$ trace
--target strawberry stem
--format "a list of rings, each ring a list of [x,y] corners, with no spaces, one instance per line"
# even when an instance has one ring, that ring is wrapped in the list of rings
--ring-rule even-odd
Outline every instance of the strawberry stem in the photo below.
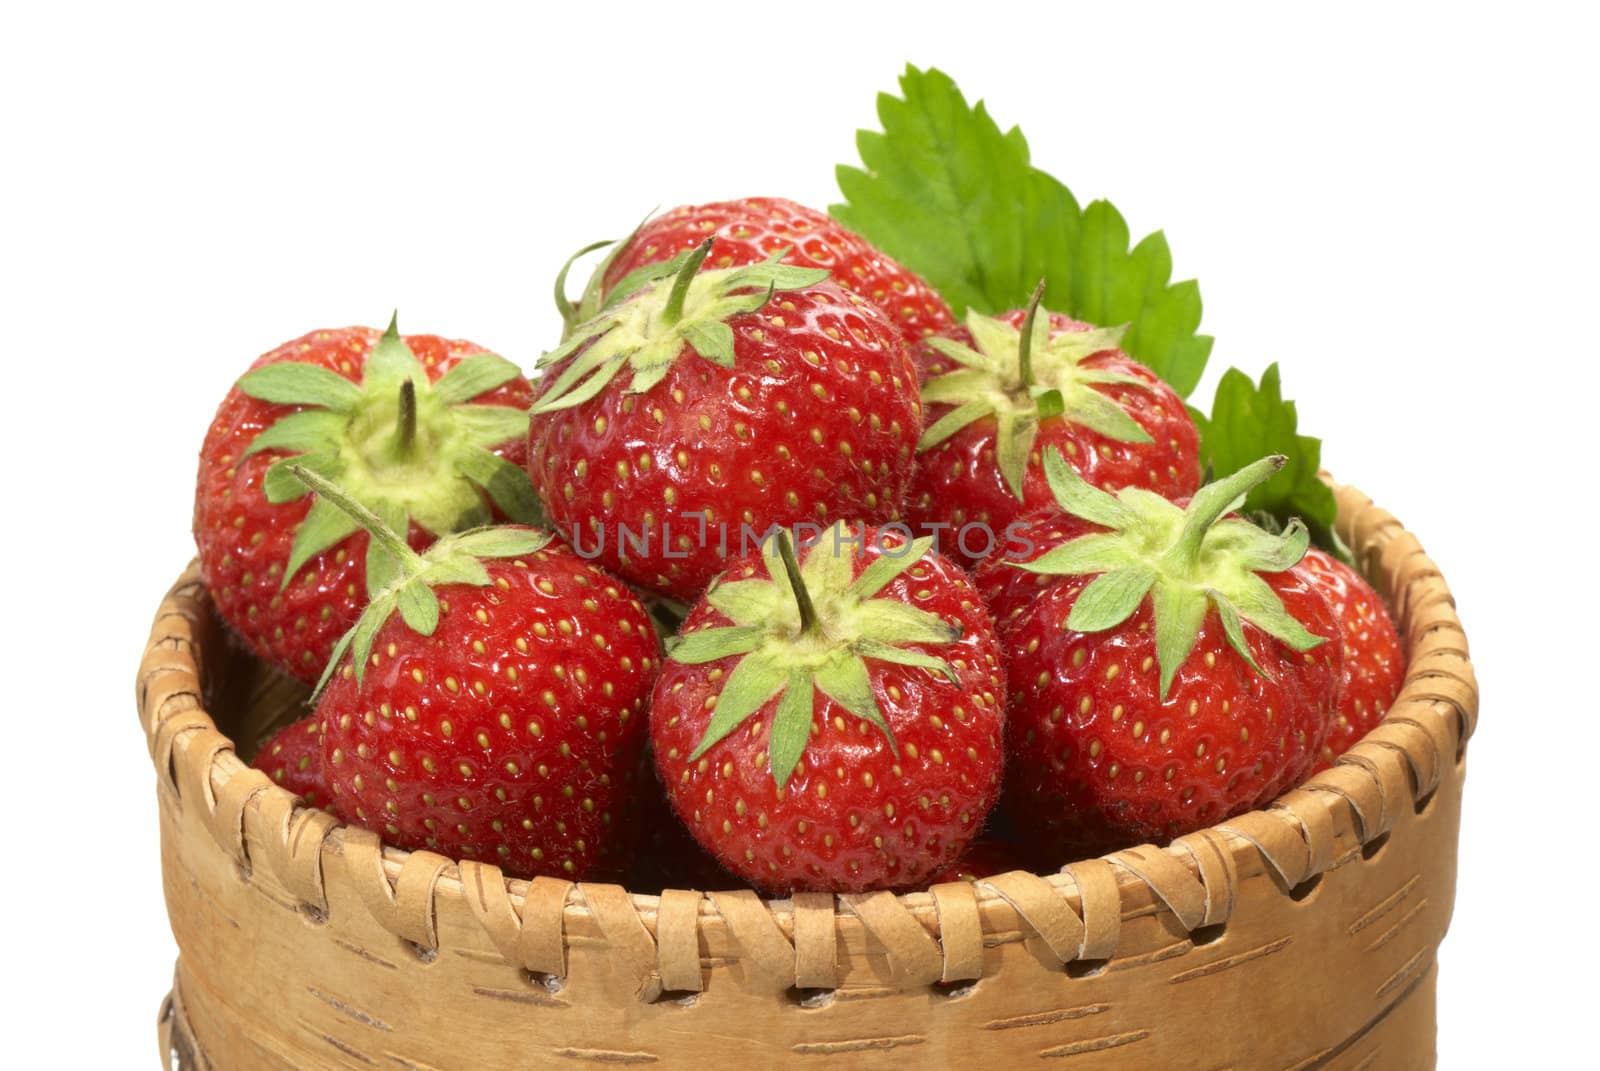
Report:
[[[416,388],[414,381],[408,378],[402,382],[399,393],[399,405],[397,426],[396,453],[401,460],[408,459],[412,454],[416,438],[417,420]]]
[[[714,239],[708,237],[690,254],[676,276],[662,315],[664,323],[669,327],[677,324],[682,317],[686,298],[691,282],[702,266],[712,247]]]
[[[777,536],[777,549],[797,605],[803,635],[820,632],[819,618],[802,577],[794,548],[788,530],[780,530]]]
[[[1041,278],[1030,299],[1021,328],[1021,335],[1018,352],[1019,369],[1022,386],[1028,388],[1033,386],[1033,374],[1031,362],[1031,348],[1034,326],[1047,281]]]
[[[304,465],[290,464],[287,470],[315,493],[342,511],[369,533],[370,537],[395,559],[405,573],[413,575],[423,570],[424,563],[418,554],[374,513],[334,483]]]
[[[1238,507],[1250,491],[1270,478],[1283,468],[1287,459],[1282,455],[1273,455],[1261,459],[1220,480],[1205,486],[1194,495],[1185,513],[1183,528],[1177,540],[1165,556],[1167,565],[1175,575],[1185,577],[1194,575],[1205,534],[1227,512]]]

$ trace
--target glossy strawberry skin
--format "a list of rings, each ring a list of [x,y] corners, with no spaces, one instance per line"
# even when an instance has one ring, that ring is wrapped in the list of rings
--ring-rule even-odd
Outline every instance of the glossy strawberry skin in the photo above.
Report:
[[[949,327],[954,319],[945,302],[920,278],[823,213],[781,198],[754,198],[675,208],[647,222],[606,271],[605,286],[612,287],[633,270],[669,259],[700,244],[709,235],[716,236],[708,263],[717,268],[759,263],[784,246],[793,250],[783,263],[828,269],[837,283],[880,308],[908,344]]]
[[[522,558],[485,560],[493,584],[483,588],[447,583],[434,589],[443,609],[433,636],[421,637],[396,614],[379,629],[364,681],[358,684],[347,663],[333,676],[316,707],[323,730],[324,767],[339,815],[376,831],[390,844],[494,863],[511,875],[584,876],[601,857],[618,810],[631,793],[646,730],[645,704],[660,659],[657,636],[642,606],[625,586],[556,543]]]
[[[1317,768],[1325,768],[1379,724],[1399,693],[1406,673],[1406,658],[1396,627],[1380,596],[1354,569],[1315,546],[1308,551],[1300,567],[1309,573],[1340,623],[1344,665],[1335,720],[1321,753]]]
[[[735,361],[731,370],[712,363],[685,346],[663,380],[642,394],[628,394],[629,376],[618,375],[592,399],[570,408],[534,414],[530,426],[530,475],[556,530],[583,553],[634,584],[685,601],[693,601],[732,558],[749,549],[771,525],[828,524],[840,518],[878,524],[899,517],[910,475],[911,453],[921,430],[921,407],[908,355],[877,309],[826,280],[810,288],[780,293],[762,310],[732,317]],[[743,541],[742,525],[754,533]]]
[[[1263,805],[1302,781],[1311,771],[1330,728],[1343,664],[1337,620],[1309,574],[1298,567],[1262,576],[1290,613],[1315,635],[1333,639],[1300,655],[1247,622],[1242,625],[1246,641],[1269,681],[1257,674],[1227,643],[1215,608],[1209,609],[1193,652],[1177,673],[1165,702],[1161,698],[1149,598],[1122,626],[1088,635],[1066,628],[1072,606],[1092,576],[1013,579],[1020,572],[995,559],[980,569],[980,583],[1000,617],[1012,690],[1008,713],[1006,811],[1016,828],[1060,860],[1149,841],[1160,843]],[[1098,529],[1079,520],[1042,516],[1031,521],[1025,534],[1036,546],[1031,561],[1068,536]]]
[[[322,767],[321,726],[318,719],[314,716],[301,719],[281,729],[265,742],[251,763],[253,767],[267,773],[276,784],[299,797],[309,806],[325,807],[330,799]]]
[[[219,407],[201,448],[193,524],[202,577],[221,616],[257,655],[310,684],[320,676],[338,639],[353,625],[367,601],[365,566],[368,536],[360,531],[305,564],[287,588],[279,591],[295,530],[312,506],[310,495],[274,506],[261,493],[265,471],[284,454],[274,449],[244,457],[254,437],[299,407],[272,404],[248,397],[235,385]],[[250,368],[291,360],[328,369],[359,383],[364,363],[382,332],[363,327],[311,332],[259,357]],[[423,334],[404,337],[433,382],[465,357],[487,351],[473,343]],[[532,387],[521,377],[479,397],[479,403],[528,408]],[[493,451],[515,464],[525,464],[526,442],[518,438]],[[430,544],[434,537],[413,523],[407,539],[418,550]]]
[[[1109,490],[1129,486],[1142,487],[1172,499],[1189,496],[1200,486],[1199,434],[1181,398],[1148,369],[1119,350],[1105,350],[1083,359],[1082,366],[1131,375],[1149,384],[1147,388],[1110,383],[1094,387],[1126,410],[1154,441],[1148,444],[1116,441],[1058,416],[1041,421],[1023,482],[1024,498],[1019,501],[1008,487],[995,460],[997,425],[994,417],[982,417],[919,455],[905,514],[916,532],[943,521],[958,530],[967,524],[984,524],[994,533],[993,553],[1004,547],[1006,527],[1030,513],[1053,505],[1042,462],[1045,451],[1054,446],[1089,484]],[[986,541],[971,533],[962,548],[956,544],[956,531],[941,531],[940,550],[970,565],[979,560]],[[925,343],[912,350],[924,381],[957,367],[955,362]],[[1051,313],[1051,335],[1089,330],[1090,325]],[[968,346],[974,344],[970,331],[959,324],[940,334]],[[924,421],[929,426],[955,406],[930,403]],[[1015,310],[999,318],[1020,328],[1026,310]]]
[[[651,712],[651,738],[657,769],[674,808],[696,840],[733,874],[770,893],[807,889],[846,891],[916,886],[956,859],[982,826],[1001,786],[1004,682],[1000,651],[986,613],[966,574],[946,559],[931,554],[883,589],[882,597],[904,601],[962,627],[957,643],[909,647],[946,660],[958,675],[959,684],[925,670],[868,659],[869,681],[901,753],[897,759],[882,734],[817,690],[813,697],[813,734],[797,769],[780,796],[768,766],[766,729],[778,703],[771,701],[693,764],[687,760],[704,734],[719,687],[738,659],[691,666],[668,660],[656,684]],[[725,625],[730,621],[704,600],[686,618],[683,633]],[[758,553],[732,564],[729,578],[766,577],[766,567]],[[867,553],[854,559],[855,576],[877,555],[870,533]]]

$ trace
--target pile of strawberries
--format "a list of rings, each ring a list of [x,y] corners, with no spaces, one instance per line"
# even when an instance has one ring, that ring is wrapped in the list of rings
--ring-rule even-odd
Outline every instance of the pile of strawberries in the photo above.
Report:
[[[223,401],[202,448],[194,521],[202,574],[222,618],[254,653],[311,686],[312,715],[277,732],[254,761],[288,789],[399,846],[495,863],[507,873],[625,881],[635,888],[754,886],[768,892],[905,888],[1018,867],[1053,868],[1088,853],[1176,836],[1270,801],[1361,737],[1393,702],[1405,665],[1397,635],[1378,595],[1295,522],[1274,531],[1238,514],[1243,499],[1283,464],[1271,456],[1203,486],[1196,427],[1178,394],[1118,347],[1122,332],[1031,307],[959,323],[927,284],[824,215],[780,199],[754,199],[668,211],[613,249],[576,305],[562,297],[567,332],[529,379],[512,363],[467,342],[358,328],[314,332],[261,356]]]

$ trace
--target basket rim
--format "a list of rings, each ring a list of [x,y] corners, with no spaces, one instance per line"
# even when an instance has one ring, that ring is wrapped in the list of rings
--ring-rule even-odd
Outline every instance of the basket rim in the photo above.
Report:
[[[900,976],[927,983],[979,978],[984,941],[1021,920],[1062,962],[1114,956],[1121,920],[1131,912],[1167,910],[1185,933],[1227,921],[1241,879],[1266,874],[1285,896],[1388,833],[1404,806],[1420,809],[1438,785],[1444,765],[1459,761],[1477,720],[1478,692],[1463,631],[1445,581],[1411,532],[1360,492],[1324,475],[1339,502],[1337,533],[1352,550],[1358,568],[1384,594],[1407,641],[1408,665],[1402,690],[1380,725],[1323,771],[1268,805],[1159,846],[1148,844],[1068,864],[1053,874],[1010,873],[907,892],[811,893],[764,899],[753,890],[663,890],[659,895],[632,893],[616,885],[549,878],[513,879],[491,864],[383,845],[376,834],[314,809],[242,761],[202,704],[199,636],[209,601],[192,561],[159,607],[139,670],[136,699],[159,780],[183,802],[198,798],[216,844],[245,869],[267,865],[282,884],[312,906],[326,906],[325,882],[347,880],[390,933],[424,947],[436,948],[435,897],[461,894],[507,959],[549,976],[566,973],[566,934],[573,925],[595,924],[647,961],[664,989],[701,989],[697,931],[716,917],[759,959],[774,961],[778,973],[802,988],[832,988],[835,932],[854,929],[888,953]],[[324,868],[324,850],[344,857],[345,867]]]

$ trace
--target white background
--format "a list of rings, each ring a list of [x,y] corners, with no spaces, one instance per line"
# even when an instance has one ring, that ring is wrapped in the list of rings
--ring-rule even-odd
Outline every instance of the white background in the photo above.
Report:
[[[1112,197],[1138,234],[1164,227],[1181,277],[1200,279],[1215,352],[1200,402],[1229,363],[1255,373],[1278,359],[1307,431],[1326,438],[1325,464],[1397,512],[1423,539],[1456,591],[1486,698],[1471,752],[1455,925],[1441,952],[1441,1067],[1554,1064],[1592,1012],[1577,934],[1592,931],[1593,698],[1592,573],[1596,324],[1595,26],[1584,16],[1512,4],[1497,13],[1402,13],[1392,5],[1306,9],[983,5],[714,5],[685,2],[644,7],[456,4],[427,11],[392,5],[8,5],[0,31],[0,327],[7,629],[0,790],[10,802],[2,892],[8,1058],[45,1042],[74,1066],[153,1067],[154,1017],[175,956],[161,901],[152,777],[134,715],[131,682],[155,603],[192,552],[187,528],[196,451],[213,406],[254,355],[315,327],[381,322],[397,304],[406,329],[470,337],[528,365],[558,334],[547,284],[570,249],[623,232],[652,207],[769,192],[824,206],[836,197],[831,173],[907,60],[940,66],[1031,138],[1035,159],[1085,199]]]

